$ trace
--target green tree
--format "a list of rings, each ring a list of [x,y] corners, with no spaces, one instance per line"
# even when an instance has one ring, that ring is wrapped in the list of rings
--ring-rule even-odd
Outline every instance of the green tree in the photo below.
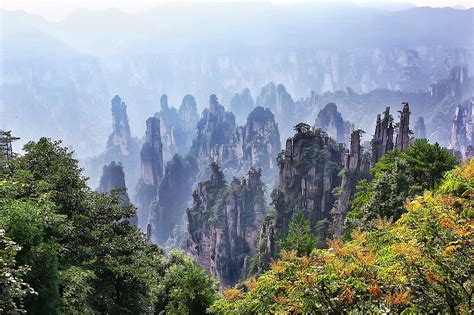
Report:
[[[18,265],[16,259],[16,255],[22,248],[5,235],[5,231],[0,228],[0,313],[4,314],[21,313],[26,313],[24,306],[24,298],[27,296],[35,293],[33,289],[23,279],[26,273],[30,270],[30,266]]]
[[[310,225],[308,220],[306,219],[301,211],[298,211],[293,217],[289,225],[289,230],[287,234],[279,240],[279,245],[280,249],[288,252],[295,250],[298,256],[308,255],[316,246],[317,242],[316,238],[311,231]]]

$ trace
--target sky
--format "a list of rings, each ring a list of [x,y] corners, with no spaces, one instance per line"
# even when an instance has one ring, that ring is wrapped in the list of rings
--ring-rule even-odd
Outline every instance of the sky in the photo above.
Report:
[[[172,0],[0,0],[0,8],[11,10],[23,10],[27,12],[37,14],[42,16],[49,20],[60,20],[64,18],[73,11],[79,9],[101,10],[110,9],[118,9],[125,12],[138,12],[147,10],[161,4],[165,3],[176,2]],[[322,3],[347,2],[353,2],[359,4],[400,3],[402,2],[409,3],[419,6],[444,7],[449,6],[463,6],[467,8],[474,8],[474,0],[378,0],[268,0],[263,2],[270,2],[276,5],[286,5],[295,3],[310,2]],[[253,2],[253,0],[188,0],[183,1],[178,2]]]

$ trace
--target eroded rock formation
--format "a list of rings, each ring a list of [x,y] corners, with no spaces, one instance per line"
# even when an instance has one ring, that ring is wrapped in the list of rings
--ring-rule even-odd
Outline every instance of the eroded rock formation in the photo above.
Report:
[[[179,227],[184,224],[184,216],[186,212],[186,208],[192,196],[192,187],[197,175],[198,170],[197,161],[191,156],[183,157],[177,154],[167,163],[164,176],[159,187],[158,194],[156,201],[151,207],[151,233],[152,241],[163,246],[166,242],[174,244],[167,244],[168,247],[178,246],[182,245],[184,236],[179,235]]]
[[[462,159],[468,159],[474,156],[474,110],[473,112],[474,100],[468,100],[457,106],[454,118],[452,125],[449,145],[448,147],[458,153],[456,154]]]
[[[112,125],[112,132],[109,136],[106,146],[106,150],[101,154],[92,158],[83,161],[88,175],[90,177],[89,184],[96,187],[101,171],[101,167],[114,161],[122,164],[125,172],[127,182],[127,186],[132,187],[136,186],[140,171],[139,170],[139,140],[131,136],[127,112],[127,106],[117,94],[111,101]]]
[[[163,161],[169,161],[177,153],[184,153],[187,151],[186,144],[186,134],[179,115],[175,107],[170,107],[168,103],[168,99],[166,94],[163,94],[160,99],[160,104],[161,110],[155,114],[155,117],[159,118],[161,123],[160,124],[161,139],[163,146]]]
[[[260,178],[261,174],[258,170],[250,169],[246,177],[239,179],[234,178],[231,183],[227,184],[217,164],[211,164],[212,173],[209,180],[199,183],[193,194],[193,206],[187,209],[189,239],[188,244],[189,252],[199,264],[209,270],[220,282],[223,287],[231,286],[237,282],[247,271],[250,265],[250,258],[255,249],[258,230],[262,221],[265,209],[264,193],[263,184]]]
[[[421,115],[416,122],[414,126],[413,134],[415,139],[426,139],[427,137],[426,129],[424,119]]]
[[[130,199],[127,192],[127,188],[125,182],[125,175],[121,163],[117,163],[113,161],[108,165],[104,165],[103,168],[102,175],[100,178],[100,182],[97,191],[101,193],[108,193],[115,189],[121,190],[120,195],[124,206],[130,206]],[[136,213],[130,218],[130,222],[134,225],[138,225],[138,221]]]
[[[346,215],[350,208],[350,200],[353,195],[354,194],[357,182],[364,176],[366,176],[370,165],[368,157],[364,155],[360,142],[361,137],[363,132],[360,130],[356,130],[351,133],[350,150],[344,151],[343,164],[342,180],[340,188],[339,196],[333,211],[333,235],[338,238],[341,237],[344,230]]]
[[[236,117],[239,123],[243,123],[248,114],[251,112],[254,107],[254,101],[248,88],[246,88],[240,93],[235,93],[232,98],[230,102],[230,108]]]
[[[183,131],[184,129],[185,137],[184,152],[181,152],[181,154],[188,153],[189,149],[191,148],[192,142],[196,135],[196,127],[199,120],[199,115],[197,109],[197,105],[194,96],[190,95],[191,94],[186,94],[183,98],[181,105],[178,112],[182,126]]]
[[[279,172],[278,186],[273,196],[276,213],[276,224],[275,228],[277,235],[282,235],[287,232],[289,222],[296,211],[302,211],[309,221],[314,233],[317,223],[323,220],[331,220],[331,210],[335,201],[335,197],[332,193],[333,189],[341,184],[338,174],[341,168],[341,149],[338,144],[320,129],[310,129],[309,125],[299,123],[295,128],[298,132],[292,137],[287,140],[285,150],[278,156]]]
[[[140,227],[144,229],[148,223],[150,212],[150,204],[156,198],[159,185],[163,176],[163,147],[161,139],[160,120],[155,117],[149,117],[146,122],[146,130],[145,141],[142,146],[140,153],[141,165],[141,174],[136,191],[136,201],[138,209],[139,221]]]
[[[380,159],[382,155],[393,149],[393,134],[394,130],[393,125],[393,118],[390,114],[390,107],[386,107],[386,109],[383,114],[383,120],[380,114],[377,115],[376,126],[375,132],[372,141],[372,164],[375,164]]]
[[[337,109],[337,105],[334,103],[327,103],[323,109],[319,112],[315,122],[315,128],[320,128],[324,130],[330,136],[338,142],[341,143],[345,143],[349,141],[351,130],[352,132],[353,127],[350,122],[344,121],[341,114]]]
[[[410,143],[411,136],[412,132],[411,132],[409,123],[410,119],[410,113],[409,104],[406,102],[402,103],[403,107],[402,111],[399,111],[400,115],[400,121],[397,126],[396,148],[402,151],[406,151]]]

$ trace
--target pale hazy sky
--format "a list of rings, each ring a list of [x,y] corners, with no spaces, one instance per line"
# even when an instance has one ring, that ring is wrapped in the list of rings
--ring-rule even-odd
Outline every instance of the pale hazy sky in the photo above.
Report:
[[[72,11],[80,8],[84,8],[94,10],[100,10],[113,8],[128,12],[138,12],[143,11],[164,3],[179,2],[255,2],[252,0],[187,0],[182,1],[164,0],[0,0],[0,8],[12,10],[23,10],[32,13],[38,14],[50,20],[58,20],[63,18]],[[474,7],[474,0],[374,0],[269,0],[260,2],[270,2],[274,4],[283,5],[305,2],[327,3],[342,2],[351,2],[359,4],[370,3],[374,4],[379,3],[411,3],[420,6],[443,7],[460,5],[469,8]]]

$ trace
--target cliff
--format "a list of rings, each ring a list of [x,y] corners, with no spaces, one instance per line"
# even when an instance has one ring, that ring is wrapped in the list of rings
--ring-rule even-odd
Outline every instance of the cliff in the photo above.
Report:
[[[131,136],[127,112],[127,106],[117,94],[111,101],[112,127],[112,133],[109,135],[105,151],[99,155],[82,161],[85,165],[86,174],[89,178],[89,186],[94,186],[98,185],[98,181],[101,173],[101,167],[114,161],[123,165],[128,187],[135,187],[140,174],[139,165],[139,149],[140,147],[139,140]]]
[[[185,150],[180,154],[188,153],[190,148],[191,148],[192,142],[196,135],[196,127],[199,120],[199,117],[197,109],[197,105],[194,96],[187,94],[183,98],[182,102],[179,108],[178,112],[180,119],[181,125],[185,135],[185,140],[184,147],[179,149]]]
[[[474,113],[473,108],[474,104],[474,100],[468,100],[457,106],[451,129],[450,140],[448,148],[454,150],[460,158],[465,160],[469,159],[474,156]]]
[[[425,122],[423,117],[421,115],[416,122],[414,126],[413,134],[415,139],[426,139],[427,137]]]
[[[164,176],[159,187],[156,201],[151,207],[151,238],[153,242],[163,246],[165,243],[177,246],[182,245],[181,240],[185,236],[177,235],[180,229],[178,228],[184,224],[184,217],[188,203],[191,199],[193,184],[196,178],[198,170],[197,161],[191,156],[183,157],[177,154],[167,163]]]
[[[161,140],[161,135],[160,120],[155,117],[149,117],[146,122],[146,128],[145,141],[142,146],[140,153],[141,165],[141,175],[136,190],[136,201],[138,209],[139,223],[141,228],[145,229],[149,219],[150,213],[150,205],[153,200],[155,200],[159,185],[163,176],[163,146]]]
[[[372,166],[380,159],[382,155],[393,149],[393,134],[394,130],[393,123],[393,118],[390,114],[390,107],[387,107],[383,114],[383,119],[381,119],[381,114],[377,115],[376,126],[375,132],[371,143],[372,149]]]
[[[262,221],[265,209],[263,184],[260,178],[260,172],[251,168],[246,177],[239,179],[234,178],[231,183],[227,184],[217,164],[211,164],[212,173],[210,179],[204,182],[199,183],[193,194],[193,206],[187,209],[189,239],[188,240],[188,248],[190,253],[199,264],[209,270],[220,282],[223,287],[231,286],[245,275],[250,266],[250,258],[254,251],[259,227]]]
[[[246,88],[240,93],[235,93],[232,98],[230,102],[230,108],[236,117],[236,118],[239,123],[243,123],[248,114],[253,110],[254,106],[254,101],[248,88]]]
[[[115,189],[121,190],[120,195],[124,206],[130,206],[130,199],[127,192],[127,188],[125,182],[125,176],[122,165],[113,161],[108,165],[104,165],[103,168],[102,175],[100,178],[100,182],[97,191],[101,193],[108,193]],[[136,213],[130,218],[130,222],[134,225],[138,225],[138,219]]]
[[[320,129],[310,129],[309,125],[301,123],[295,126],[296,134],[287,140],[285,150],[278,156],[279,172],[278,186],[272,195],[276,213],[276,221],[275,232],[280,236],[286,233],[290,221],[294,213],[298,210],[303,212],[309,221],[313,232],[316,232],[316,225],[323,220],[331,220],[331,210],[336,200],[332,193],[333,189],[341,184],[338,174],[341,168],[341,149],[338,144]]]
[[[161,110],[155,114],[155,117],[160,119],[160,127],[161,139],[163,147],[163,159],[165,162],[171,160],[175,153],[187,153],[186,142],[186,133],[180,117],[176,108],[174,107],[170,107],[168,103],[168,98],[166,94],[163,94],[160,98],[160,106]]]
[[[367,155],[364,155],[360,142],[363,131],[359,130],[356,130],[351,133],[350,149],[344,151],[343,162],[342,180],[340,186],[338,199],[333,210],[332,216],[333,218],[333,236],[338,238],[341,237],[345,227],[346,214],[350,209],[350,200],[354,193],[356,188],[357,182],[363,178],[368,176],[368,172],[370,164],[370,161]]]
[[[193,142],[190,153],[199,160],[209,158],[215,145],[221,145],[219,144],[227,145],[231,143],[231,139],[236,128],[235,118],[232,112],[227,112],[223,106],[218,101],[216,95],[212,94],[209,101],[209,108],[207,108],[203,111],[202,116],[197,125],[197,134],[196,138]]]
[[[337,109],[337,105],[334,103],[327,103],[323,109],[319,112],[315,122],[315,128],[320,128],[329,134],[328,135],[334,139],[339,143],[346,143],[349,141],[351,130],[352,132],[353,127],[350,122],[344,121],[341,114]]]
[[[401,151],[406,151],[410,143],[412,131],[410,129],[410,113],[409,104],[406,102],[402,103],[403,107],[402,111],[399,111],[400,115],[400,120],[397,126],[397,132],[396,143],[395,147]]]

